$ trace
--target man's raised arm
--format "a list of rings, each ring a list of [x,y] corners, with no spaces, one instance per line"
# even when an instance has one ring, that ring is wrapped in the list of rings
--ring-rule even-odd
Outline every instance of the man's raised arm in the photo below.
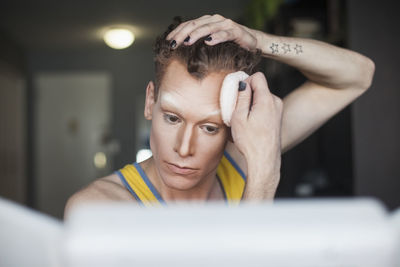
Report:
[[[284,103],[282,123],[282,151],[286,151],[303,140],[329,119],[361,95],[371,84],[375,67],[373,62],[368,58],[358,53],[315,40],[271,35],[263,32],[245,27],[219,15],[206,15],[197,19],[185,22],[180,25],[167,36],[173,48],[179,45],[190,45],[202,37],[208,36],[205,42],[209,45],[214,45],[227,41],[234,41],[244,48],[250,50],[261,50],[263,55],[295,67],[307,77],[308,81],[284,98]]]
[[[307,77],[308,81],[284,98],[284,110],[282,128],[282,150],[286,151],[303,140],[330,118],[353,101],[370,87],[375,69],[374,63],[368,58],[358,53],[315,40],[307,39],[275,36],[258,31],[252,30],[257,40],[256,48],[261,50],[264,56],[280,61],[296,68]]]

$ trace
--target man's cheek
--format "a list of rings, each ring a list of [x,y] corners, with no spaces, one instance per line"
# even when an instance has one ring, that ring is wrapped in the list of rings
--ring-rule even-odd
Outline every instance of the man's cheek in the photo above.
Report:
[[[210,161],[214,161],[219,158],[222,154],[224,150],[225,146],[226,138],[217,138],[213,140],[207,139],[208,138],[201,140],[198,145],[198,148],[201,155],[207,156],[209,162]]]
[[[156,149],[158,150],[158,153],[166,152],[172,149],[174,141],[174,132],[172,128],[167,125],[158,124],[156,128],[153,129],[153,132]]]

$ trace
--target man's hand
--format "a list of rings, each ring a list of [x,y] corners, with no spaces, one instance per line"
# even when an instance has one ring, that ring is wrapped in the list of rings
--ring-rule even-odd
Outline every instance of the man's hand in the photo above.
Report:
[[[268,86],[265,76],[261,73],[256,73],[245,80],[246,84],[245,89],[239,92],[237,104],[231,120],[231,125],[232,137],[235,145],[244,156],[246,160],[248,173],[243,199],[254,200],[273,199],[280,177],[281,151],[281,126],[283,105],[281,100],[270,92]]]
[[[248,28],[222,16],[217,14],[218,15],[206,15],[196,19],[184,22],[181,24],[168,35],[166,39],[172,42],[175,41],[173,48],[177,47],[182,44],[187,45],[191,45],[201,38],[207,36],[205,40],[207,45],[215,45],[227,41],[234,41],[244,48],[251,51],[255,50],[257,46],[257,31]]]

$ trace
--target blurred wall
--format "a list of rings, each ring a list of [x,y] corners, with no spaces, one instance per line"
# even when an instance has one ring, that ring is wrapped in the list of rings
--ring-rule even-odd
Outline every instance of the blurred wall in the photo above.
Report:
[[[378,1],[369,0],[365,1],[348,1],[349,47],[368,56],[375,62],[376,68],[374,80],[371,89],[353,105],[353,142],[354,152],[355,194],[361,196],[375,196],[383,200],[390,209],[400,206],[400,161],[399,157],[400,145],[400,82],[399,68],[400,56],[399,50],[400,46],[398,24],[399,26],[399,5],[397,1]]]
[[[4,32],[0,31],[0,197],[4,197],[23,204],[27,203],[26,160],[26,102],[24,54],[19,46]]]
[[[148,44],[138,44],[134,43],[131,47],[125,50],[114,50],[108,47],[92,49],[66,50],[52,50],[34,51],[28,54],[29,72],[33,74],[45,71],[72,71],[77,72],[104,71],[111,73],[113,82],[112,87],[112,130],[112,134],[111,138],[117,139],[120,144],[120,151],[116,155],[114,159],[114,169],[120,168],[125,164],[135,161],[136,157],[137,143],[136,132],[137,134],[136,124],[139,123],[143,115],[142,109],[147,81],[151,80],[153,76],[152,46]]]

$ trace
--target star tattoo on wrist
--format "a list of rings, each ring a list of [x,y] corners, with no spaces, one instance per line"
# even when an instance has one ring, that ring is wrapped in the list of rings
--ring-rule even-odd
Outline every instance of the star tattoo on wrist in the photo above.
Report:
[[[302,46],[298,44],[296,44],[296,47],[295,45],[294,50],[296,51],[296,55],[297,54],[303,53]]]
[[[272,52],[272,54],[278,53],[279,52],[278,49],[278,44],[272,43],[270,47],[270,48]]]

